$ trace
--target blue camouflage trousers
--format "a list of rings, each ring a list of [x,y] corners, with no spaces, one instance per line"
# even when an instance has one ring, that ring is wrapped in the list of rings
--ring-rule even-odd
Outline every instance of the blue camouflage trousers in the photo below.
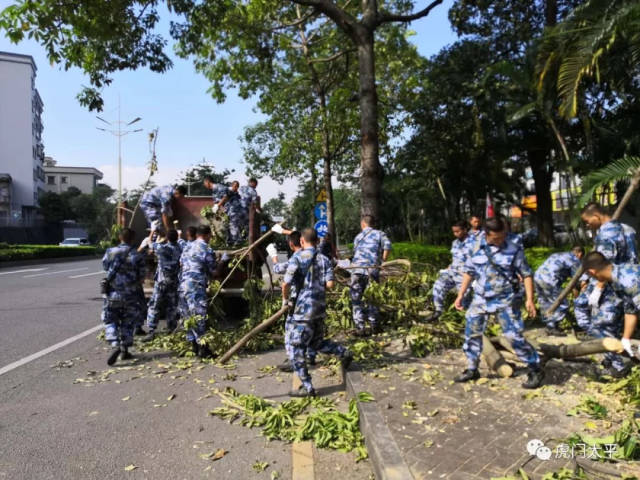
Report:
[[[139,307],[137,299],[134,297],[121,300],[103,299],[103,307],[101,319],[105,326],[105,337],[111,346],[131,346],[133,343],[133,335],[135,320],[139,314]]]
[[[143,286],[141,284],[137,286],[136,293],[136,298],[138,307],[137,314],[134,321],[134,328],[143,326],[147,317],[148,311],[148,307],[145,295]]]
[[[443,312],[445,298],[448,292],[454,289],[458,291],[462,280],[462,275],[447,269],[440,271],[439,275],[433,286],[432,292],[433,296],[433,301],[436,312]],[[463,299],[463,306],[466,310],[468,308],[472,298],[472,290],[468,289]]]
[[[477,370],[482,352],[482,336],[485,331],[489,315],[494,314],[501,326],[504,335],[511,343],[517,356],[531,367],[537,367],[540,363],[539,355],[532,345],[525,340],[523,336],[524,323],[521,316],[520,308],[514,306],[514,294],[486,299],[476,294],[473,298],[471,305],[466,314],[465,341],[462,347],[468,361],[468,368]]]
[[[244,227],[244,216],[240,214],[229,214],[229,223],[228,228],[227,243],[230,245],[236,245],[242,243],[244,239],[243,237]]]
[[[148,305],[147,324],[151,330],[155,330],[158,326],[158,322],[161,309],[164,307],[167,324],[169,330],[173,330],[177,325],[178,292],[176,283],[159,282],[155,282],[153,292]]]
[[[308,371],[306,360],[309,347],[317,352],[336,355],[342,357],[346,351],[345,347],[324,337],[324,319],[320,318],[309,322],[290,322],[293,324],[288,331],[286,341],[290,346],[289,357],[293,367],[294,371],[307,391],[313,390],[311,377]]]
[[[355,325],[357,329],[363,329],[365,326],[365,322],[367,318],[372,327],[376,325],[378,318],[378,308],[373,305],[368,305],[363,302],[363,297],[370,280],[378,282],[377,276],[362,274],[352,274],[350,282],[350,294],[352,303],[353,319]]]
[[[596,338],[603,338],[607,337],[620,338],[622,333],[624,321],[625,305],[623,301],[617,296],[608,283],[601,296],[597,312],[589,317],[591,320],[589,325],[588,334]],[[625,364],[621,355],[611,352],[606,352],[603,357],[617,370],[622,370]]]
[[[161,212],[156,205],[144,203],[140,203],[140,209],[142,210],[149,225],[155,221],[160,221],[162,217]]]
[[[186,317],[192,316],[197,317],[197,324],[195,328],[191,328],[187,330],[186,337],[189,342],[194,341],[206,333],[208,302],[206,292],[206,286],[198,284],[194,285],[192,283],[189,287],[184,289],[184,299],[186,307]]]
[[[551,315],[547,315],[546,313],[549,308],[562,291],[562,287],[555,285],[551,285],[541,282],[535,281],[535,288],[541,313],[545,324],[550,328],[555,328],[565,317],[569,309],[569,304],[566,298]]]
[[[292,320],[289,316],[285,323],[285,351],[287,355],[287,358],[290,358],[292,354],[293,348],[290,342],[291,336],[290,332],[295,326],[296,322]],[[313,348],[313,340],[308,346],[306,354],[306,358],[311,361],[315,361],[317,353]]]

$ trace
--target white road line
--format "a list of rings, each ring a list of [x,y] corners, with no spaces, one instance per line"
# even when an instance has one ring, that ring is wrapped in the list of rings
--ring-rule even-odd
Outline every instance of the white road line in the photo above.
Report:
[[[0,376],[21,366],[68,345],[103,328],[103,324],[100,324],[72,337],[69,338],[49,347],[10,364],[4,367],[0,368]]]
[[[25,269],[21,270],[5,272],[0,272],[0,275],[5,275],[19,273],[33,272],[45,270],[49,267],[46,267],[44,268]]]
[[[67,277],[71,279],[79,278],[96,275],[103,274],[107,273],[104,271],[98,271],[100,272],[96,272],[84,274],[77,275]]]
[[[31,275],[23,276],[23,278],[31,278],[41,276],[52,275],[76,271],[87,270],[90,268],[88,267],[84,267],[82,268],[70,269],[51,272],[36,274]]]

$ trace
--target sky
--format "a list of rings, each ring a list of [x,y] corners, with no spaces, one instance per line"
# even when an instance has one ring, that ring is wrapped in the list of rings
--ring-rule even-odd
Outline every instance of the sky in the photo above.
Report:
[[[146,164],[149,158],[148,133],[155,128],[159,129],[157,147],[159,170],[154,179],[157,184],[165,184],[177,181],[180,173],[203,160],[213,165],[217,171],[225,169],[235,170],[230,178],[245,181],[240,137],[245,127],[260,121],[264,117],[255,111],[254,99],[242,100],[232,90],[223,104],[218,104],[207,92],[209,82],[195,71],[192,62],[175,57],[169,45],[168,50],[174,63],[173,68],[162,75],[145,70],[119,72],[113,75],[114,82],[102,92],[106,107],[98,115],[108,121],[118,120],[118,99],[120,99],[121,120],[130,121],[137,117],[143,118],[131,128],[143,128],[142,132],[132,133],[122,137],[123,189],[135,188],[145,182],[147,175]],[[37,65],[36,85],[44,104],[43,114],[45,155],[53,157],[61,166],[94,166],[104,173],[103,182],[117,189],[117,139],[109,133],[101,131],[95,127],[108,127],[96,118],[96,114],[81,106],[75,96],[88,81],[79,69],[64,70],[59,65],[50,65],[43,49],[37,42],[27,40],[15,45],[2,35],[0,39],[0,51],[32,55]],[[454,0],[446,0],[426,18],[414,21],[410,28],[417,33],[411,38],[423,56],[431,56],[456,39],[447,18],[447,12]],[[297,181],[291,178],[280,185],[268,178],[264,178],[260,180],[259,192],[264,202],[282,191],[290,201],[297,191]],[[0,10],[14,2],[7,0],[0,0]],[[167,29],[167,20],[161,24],[161,29]]]

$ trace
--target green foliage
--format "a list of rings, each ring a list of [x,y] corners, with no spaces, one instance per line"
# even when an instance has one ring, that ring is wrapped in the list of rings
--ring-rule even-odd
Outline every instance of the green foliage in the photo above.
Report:
[[[226,169],[219,173],[215,171],[214,166],[207,164],[204,161],[192,167],[181,173],[179,178],[176,181],[177,184],[185,186],[191,196],[211,196],[211,191],[204,187],[203,182],[204,177],[208,175],[212,176],[215,184],[223,184],[227,182],[229,176],[236,171],[227,169]]]
[[[56,258],[63,257],[88,256],[97,255],[103,251],[102,249],[90,246],[70,247],[63,247],[55,245],[16,245],[0,244],[0,262],[7,261],[34,259]]]
[[[594,397],[586,396],[582,397],[580,403],[566,413],[569,416],[576,416],[580,414],[585,414],[593,418],[598,419],[602,419],[606,418],[608,414],[608,410],[594,399]]]
[[[633,419],[629,420],[625,420],[619,429],[612,434],[602,437],[593,437],[588,435],[574,434],[567,439],[567,443],[574,447],[579,444],[585,444],[588,449],[594,448],[598,453],[598,461],[604,461],[609,459],[618,460],[636,460],[640,459],[640,430],[636,421]],[[606,445],[613,445],[617,445],[617,449],[611,453],[610,457],[605,448]]]
[[[640,405],[640,367],[637,366],[632,368],[631,372],[623,378],[601,386],[600,391],[604,394],[610,395],[617,394],[621,394],[621,399],[624,403],[628,403],[634,405]]]
[[[363,437],[359,429],[359,416],[356,399],[350,401],[347,413],[338,411],[333,400],[326,398],[306,398],[277,403],[249,394],[240,394],[228,387],[224,392],[218,392],[224,406],[210,411],[210,415],[233,421],[239,421],[241,425],[251,428],[260,427],[264,436],[270,440],[276,439],[292,442],[313,440],[318,448],[325,448],[348,452],[355,451],[359,461],[368,457]],[[371,401],[372,397],[367,394],[359,394],[359,401]]]
[[[582,194],[579,200],[579,205],[583,205],[593,200],[597,189],[604,186],[617,182],[625,180],[629,180],[640,167],[640,157],[634,156],[625,156],[600,169],[592,172],[584,179],[582,186]]]

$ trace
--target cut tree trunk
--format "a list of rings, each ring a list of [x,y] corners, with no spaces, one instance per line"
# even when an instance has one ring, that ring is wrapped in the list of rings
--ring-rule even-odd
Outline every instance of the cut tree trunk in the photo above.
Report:
[[[482,338],[483,342],[483,357],[490,369],[497,372],[503,378],[511,377],[513,373],[512,367],[508,364],[500,353],[495,348],[489,339],[484,334]]]
[[[622,353],[624,350],[619,339],[611,338],[604,338],[602,339],[595,339],[573,344],[561,344],[557,345],[545,344],[540,344],[539,348],[545,357],[550,358],[571,358],[588,355],[610,352]],[[637,340],[632,342],[638,344]]]

